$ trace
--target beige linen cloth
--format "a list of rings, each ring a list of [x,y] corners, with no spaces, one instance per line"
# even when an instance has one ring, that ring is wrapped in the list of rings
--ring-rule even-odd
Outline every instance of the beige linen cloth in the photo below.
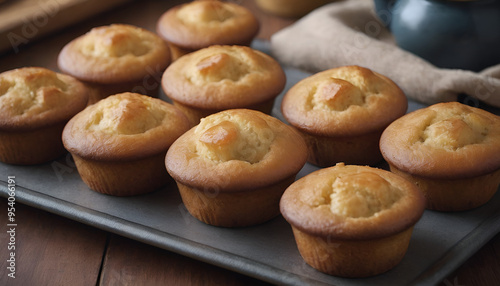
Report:
[[[377,19],[374,12],[374,6],[371,0],[345,0],[324,6],[313,11],[292,25],[278,32],[271,37],[271,52],[276,59],[285,65],[302,69],[310,72],[314,72],[345,65],[357,65],[365,67],[389,77],[400,86],[409,98],[427,104],[448,101],[456,101],[459,94],[464,94],[496,107],[500,107],[500,65],[493,66],[478,73],[464,70],[439,68],[411,53],[397,47],[390,33]]]

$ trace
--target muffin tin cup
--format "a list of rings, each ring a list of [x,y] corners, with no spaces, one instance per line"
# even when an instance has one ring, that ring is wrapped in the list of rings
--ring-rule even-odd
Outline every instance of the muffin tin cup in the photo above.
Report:
[[[402,171],[390,164],[390,171],[416,184],[422,192],[426,198],[426,208],[430,210],[443,211],[462,211],[474,209],[487,203],[494,195],[497,191],[500,184],[500,169],[487,174],[470,178],[450,179],[444,179],[428,178],[415,175]]]
[[[35,165],[51,161],[65,154],[66,152],[61,139],[61,135],[66,122],[47,127],[34,130],[18,131],[0,131],[0,161],[10,164],[23,165]]]
[[[191,187],[178,182],[177,185],[183,202],[186,208],[191,215],[204,223],[215,226],[226,227],[240,227],[261,224],[279,215],[280,214],[279,205],[280,198],[287,187],[294,182],[296,174],[287,178],[272,185],[256,189],[237,191],[227,191],[215,189],[203,189]]]
[[[80,157],[76,154],[72,154],[74,160],[78,171],[84,183],[91,189],[97,192],[109,195],[118,196],[129,196],[149,193],[158,189],[173,181],[164,167],[164,153],[153,156],[131,161],[99,161]]]
[[[334,238],[317,236],[306,233],[292,226],[293,233],[296,241],[299,252],[306,263],[317,270],[327,274],[341,277],[358,278],[372,276],[383,273],[395,267],[403,258],[408,248],[413,229],[413,226],[403,231],[390,236],[367,240],[338,240]]]
[[[347,164],[360,165],[368,165],[373,166],[382,161],[383,158],[379,149],[379,140],[383,129],[372,133],[349,137],[329,137],[312,135],[299,130],[306,142],[308,147],[308,162],[319,167],[327,167],[332,166],[339,162],[343,162]]]

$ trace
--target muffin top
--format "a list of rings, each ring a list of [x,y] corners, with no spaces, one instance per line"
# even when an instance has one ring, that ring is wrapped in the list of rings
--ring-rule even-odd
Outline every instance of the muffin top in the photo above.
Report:
[[[84,158],[104,161],[109,160],[117,161],[142,158],[163,152],[183,133],[190,128],[189,122],[183,113],[172,105],[159,99],[134,93],[127,92],[110,96],[88,107],[73,117],[63,130],[63,143],[67,150]]]
[[[284,72],[279,63],[269,56],[261,52],[248,47],[240,46],[224,46],[216,45],[193,52],[178,59],[167,68],[162,78],[162,86],[167,96],[179,102],[202,109],[215,109],[244,108],[250,105],[262,103],[275,97],[283,90],[286,80]]]
[[[248,45],[257,34],[259,30],[259,23],[256,17],[246,8],[231,2],[212,1],[194,1],[176,6],[165,12],[160,18],[157,23],[157,33],[163,38],[169,42],[186,49],[194,50],[218,44],[221,45]]]
[[[357,66],[345,66],[317,73],[298,82],[284,96],[281,107],[283,115],[290,124],[307,133],[330,137],[343,136],[354,136],[369,133],[382,129],[395,119],[405,114],[407,109],[407,99],[403,92],[393,81],[382,75],[365,68]]]
[[[322,169],[309,174],[293,183],[282,196],[280,204],[281,213],[290,224],[304,232],[314,235],[332,239],[361,240],[379,238],[398,233],[415,224],[422,216],[425,206],[425,200],[422,194],[416,186],[403,178],[387,171],[366,166],[348,165],[339,162],[336,166]]]
[[[0,74],[0,130],[24,130],[35,129],[65,122],[70,119],[73,115],[84,109],[87,103],[89,92],[83,83],[70,76],[58,73],[45,68],[37,67],[25,67],[4,72]]]
[[[381,152],[386,160],[400,170],[416,175],[433,178],[466,178],[484,174],[500,169],[500,117],[486,111],[456,102],[440,103],[409,113],[389,125],[382,135],[380,143]]]
[[[307,148],[304,141],[297,132],[287,125],[275,118],[258,111],[245,109],[232,109],[213,114],[202,119],[200,123],[180,137],[170,148],[166,157],[166,169],[175,180],[191,187],[220,191],[242,191],[275,183],[297,173],[305,165],[307,154]]]
[[[63,47],[58,57],[58,66],[64,72],[85,81],[103,84],[110,84],[141,80],[144,76],[159,74],[170,64],[170,50],[166,42],[154,33],[138,27],[122,24],[113,24],[94,28],[87,33],[73,40]]]

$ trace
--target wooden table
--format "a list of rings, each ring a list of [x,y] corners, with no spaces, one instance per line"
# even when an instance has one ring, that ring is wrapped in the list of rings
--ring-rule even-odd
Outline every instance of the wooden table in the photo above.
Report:
[[[9,252],[7,248],[9,237],[7,225],[7,200],[1,197],[0,206],[1,244],[0,248],[1,268],[0,285],[190,285],[266,285],[267,283],[253,278],[141,243],[28,206],[16,203],[16,221],[18,225],[16,231],[16,279],[8,278],[6,269]],[[25,66],[42,66],[56,70],[56,60],[59,50],[70,40],[96,26],[120,22],[133,24],[153,30],[156,21],[162,12],[181,1],[150,0],[130,2],[61,30],[57,33],[37,41],[31,39],[27,45],[21,46],[19,52],[0,55],[0,71]],[[479,251],[440,284],[445,286],[458,285],[498,285],[500,280],[500,235],[497,235]],[[251,0],[236,1],[250,8],[260,19],[262,27],[258,38],[267,39],[276,31],[294,22],[294,19],[284,19],[261,13]]]

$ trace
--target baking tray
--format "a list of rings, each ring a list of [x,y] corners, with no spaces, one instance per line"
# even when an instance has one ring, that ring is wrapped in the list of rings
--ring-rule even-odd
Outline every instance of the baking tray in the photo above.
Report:
[[[426,211],[415,227],[407,253],[399,265],[385,274],[361,279],[348,279],[322,274],[304,263],[296,247],[291,228],[281,216],[261,225],[233,229],[210,226],[200,222],[191,216],[183,205],[176,186],[172,184],[150,194],[131,197],[113,197],[91,191],[80,178],[69,154],[48,164],[33,166],[16,166],[0,163],[0,196],[7,197],[7,176],[16,176],[16,201],[41,209],[120,235],[275,284],[300,285],[427,285],[439,283],[500,231],[500,191],[486,205],[470,211],[447,213]],[[290,68],[285,68],[287,79],[285,90],[278,98],[273,109],[273,115],[283,120],[279,107],[284,92],[301,79],[311,74]],[[254,41],[254,48],[268,52],[268,42]],[[317,169],[307,163],[299,174],[299,178]],[[409,101],[409,112],[425,105]]]

